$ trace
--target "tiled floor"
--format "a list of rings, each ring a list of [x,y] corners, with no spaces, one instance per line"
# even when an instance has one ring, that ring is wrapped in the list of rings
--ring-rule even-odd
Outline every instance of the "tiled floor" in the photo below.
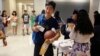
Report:
[[[0,39],[0,56],[33,56],[33,51],[34,45],[32,44],[30,44],[30,36],[23,36],[25,37],[21,36],[11,36],[7,37],[8,46],[7,47],[3,47],[2,45],[2,41]]]
[[[18,35],[14,36],[13,34],[12,36],[12,31],[10,26],[8,29],[8,37],[7,38],[8,46],[4,47],[3,48],[2,40],[0,40],[0,56],[33,56],[34,51],[33,53],[34,48],[34,44],[32,43],[31,34],[30,32],[30,35],[28,35],[22,36],[21,23],[20,26],[18,28]],[[56,49],[54,49],[54,53],[55,55],[53,56],[57,56],[56,53]],[[63,37],[62,35],[60,39],[63,39]],[[61,56],[60,54],[59,56]]]
[[[2,42],[2,40],[0,40],[0,56],[33,56],[34,44],[32,44],[31,37],[31,35],[21,36],[23,35],[18,35],[14,36],[12,35],[8,37],[7,38],[8,46],[7,47],[3,47]],[[56,56],[56,48],[54,51],[55,55]],[[61,55],[60,54],[60,56],[61,56]]]

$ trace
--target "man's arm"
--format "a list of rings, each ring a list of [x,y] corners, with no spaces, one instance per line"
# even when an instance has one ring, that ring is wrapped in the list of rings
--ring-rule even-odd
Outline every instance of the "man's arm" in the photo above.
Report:
[[[37,25],[39,24],[35,23],[32,29],[34,32],[38,32],[39,30],[37,27]]]
[[[55,37],[54,37],[51,39],[50,40],[51,43],[55,41],[56,39],[57,41],[60,36],[60,29],[57,21],[55,19],[53,22],[54,24],[53,25],[55,29],[56,33]]]
[[[54,41],[59,39],[60,35],[60,30],[58,29],[57,28],[56,33],[55,38],[54,36],[51,40],[50,38],[50,42],[54,42]]]
[[[31,17],[28,13],[28,15],[29,21]]]
[[[49,43],[53,43],[54,41],[59,39],[60,35],[60,30],[58,29],[57,28],[56,33],[55,37],[54,37],[51,39],[46,39],[46,42]]]
[[[24,13],[22,16],[22,22],[24,22]]]
[[[38,17],[40,16],[37,16],[35,20],[35,24],[34,24],[32,29],[34,32],[38,32],[39,30],[37,26],[38,24]]]

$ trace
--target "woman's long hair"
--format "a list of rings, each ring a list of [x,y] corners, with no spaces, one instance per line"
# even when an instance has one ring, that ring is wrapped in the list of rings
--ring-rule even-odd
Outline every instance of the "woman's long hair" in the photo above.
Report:
[[[1,17],[2,16],[3,17],[7,17],[7,14],[5,14],[6,12],[6,10],[3,10],[2,13]]]
[[[17,12],[15,11],[13,11],[12,14],[13,16],[17,16]]]
[[[85,35],[83,34],[89,34],[93,33],[94,30],[91,22],[88,14],[86,10],[82,9],[83,10],[80,10],[78,15],[77,24],[75,28],[76,33],[78,30],[81,34]]]

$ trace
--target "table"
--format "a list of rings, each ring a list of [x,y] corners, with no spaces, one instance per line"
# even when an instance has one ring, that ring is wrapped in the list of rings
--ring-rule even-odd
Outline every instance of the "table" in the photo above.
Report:
[[[67,54],[72,50],[72,46],[74,42],[74,41],[70,39],[67,39],[63,40],[58,40],[53,43],[53,44],[57,49],[57,56],[58,56],[60,50],[62,53],[62,56],[63,56],[63,54]]]

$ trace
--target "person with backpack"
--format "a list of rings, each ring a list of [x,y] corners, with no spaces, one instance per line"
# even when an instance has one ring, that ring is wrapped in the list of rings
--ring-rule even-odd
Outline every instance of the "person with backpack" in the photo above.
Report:
[[[0,14],[0,40],[1,38],[3,42],[3,46],[7,46],[6,36],[5,33],[5,29],[4,28],[2,16]]]

